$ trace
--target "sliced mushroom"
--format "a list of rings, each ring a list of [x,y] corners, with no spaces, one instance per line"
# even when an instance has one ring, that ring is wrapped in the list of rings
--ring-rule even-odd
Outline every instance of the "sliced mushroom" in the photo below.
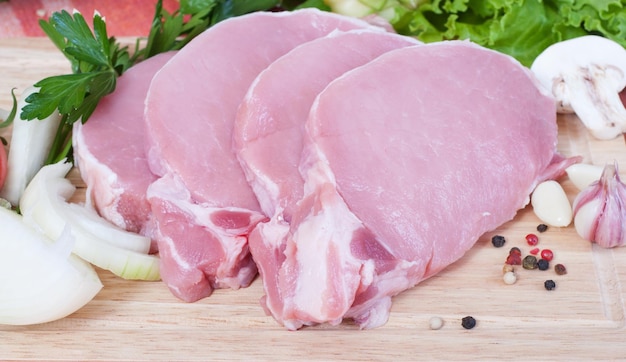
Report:
[[[599,139],[612,139],[626,132],[626,110],[618,94],[626,87],[626,49],[619,44],[611,40],[600,36],[589,35],[556,43],[547,48],[536,58],[531,67],[532,71],[543,86],[554,95],[557,102],[557,112],[562,113],[575,113],[592,135]]]

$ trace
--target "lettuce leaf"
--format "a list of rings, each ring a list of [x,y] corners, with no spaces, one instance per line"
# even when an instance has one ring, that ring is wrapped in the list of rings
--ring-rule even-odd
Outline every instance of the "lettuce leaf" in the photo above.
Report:
[[[379,14],[389,20],[398,33],[414,36],[425,42],[458,39],[469,39],[478,44],[511,55],[527,66],[549,45],[564,40],[589,34],[603,35],[626,46],[626,0],[434,0],[430,1],[384,0],[326,0],[333,11],[340,8],[341,3],[357,3],[367,6],[371,9],[371,13]]]

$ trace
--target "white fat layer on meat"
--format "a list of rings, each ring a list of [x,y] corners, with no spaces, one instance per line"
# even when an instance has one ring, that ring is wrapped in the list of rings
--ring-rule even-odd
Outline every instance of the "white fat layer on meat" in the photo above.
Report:
[[[85,202],[87,207],[94,208],[94,201],[98,206],[97,210],[100,214],[112,223],[121,228],[126,229],[127,227],[125,219],[117,209],[121,195],[125,192],[123,188],[113,186],[118,184],[118,176],[107,166],[96,158],[90,151],[80,130],[81,125],[79,121],[74,128],[73,132],[74,156],[78,164],[81,175],[87,185]]]
[[[265,217],[262,213],[253,212],[247,209],[234,207],[219,207],[211,206],[205,203],[198,204],[193,201],[190,193],[184,186],[181,179],[170,174],[157,180],[148,187],[147,194],[148,199],[156,198],[165,201],[169,207],[174,207],[190,216],[192,224],[201,226],[211,231],[219,240],[227,260],[220,264],[216,276],[216,284],[221,287],[226,286],[235,289],[239,289],[242,280],[249,279],[249,275],[255,271],[242,268],[236,277],[224,278],[223,275],[229,275],[231,270],[237,265],[248,240],[243,235],[248,233],[251,226],[255,225]],[[214,224],[211,220],[211,214],[224,211],[238,212],[250,214],[251,221],[246,227],[237,229],[225,229]],[[178,265],[184,269],[191,269],[196,268],[185,261],[185,257],[178,253],[177,248],[171,238],[165,237],[159,232],[161,240],[167,244],[172,257]]]
[[[241,235],[249,231],[250,225],[254,225],[266,217],[260,213],[245,208],[235,207],[225,207],[213,206],[207,203],[195,203],[190,193],[185,187],[181,179],[174,174],[169,174],[154,182],[148,187],[147,194],[147,199],[156,198],[163,200],[185,212],[193,216],[193,223],[208,228],[220,236],[230,237],[234,235]],[[224,211],[247,213],[251,215],[251,223],[244,228],[234,229],[225,229],[211,222],[211,214]]]
[[[262,234],[262,241],[265,247],[267,248],[276,250],[279,249],[283,242],[289,231],[290,225],[281,218],[273,217],[268,222],[264,223],[260,223],[255,227]]]
[[[384,325],[388,319],[392,302],[391,298],[401,292],[414,286],[418,279],[414,276],[423,274],[428,261],[421,260],[415,261],[399,260],[394,269],[379,275],[374,275],[371,284],[376,285],[377,290],[376,295],[371,297],[363,304],[354,306],[346,313],[346,317],[354,318],[362,329],[369,329],[378,327]]]
[[[242,167],[256,196],[262,211],[268,215],[274,215],[281,216],[282,214],[283,208],[278,206],[279,200],[279,185],[274,182],[266,173],[251,171],[254,175],[254,176],[249,175],[246,167]]]
[[[328,317],[325,306],[329,303],[329,298],[339,295],[350,300],[337,300],[333,302],[343,304],[345,310],[341,315],[345,314],[353,302],[359,282],[355,284],[343,279],[339,286],[337,281],[329,281],[329,267],[337,261],[329,257],[323,258],[312,258],[311,255],[323,255],[330,250],[337,250],[336,255],[341,256],[341,268],[352,268],[361,269],[361,261],[353,257],[350,245],[355,231],[363,227],[361,222],[350,210],[336,190],[335,178],[330,169],[324,155],[315,147],[314,153],[310,154],[318,159],[308,170],[304,189],[317,194],[324,206],[319,212],[309,214],[298,227],[293,237],[297,247],[296,257],[299,269],[299,274],[294,301],[297,309],[305,312],[320,321],[326,321]],[[324,193],[323,185],[332,184],[332,193]],[[373,267],[366,267],[361,270],[373,272]],[[366,275],[365,279],[370,282],[374,277]],[[337,293],[335,287],[342,287],[342,291]],[[344,275],[349,276],[350,272]]]
[[[340,267],[344,267],[348,264],[360,263],[357,259],[351,257],[350,242],[355,231],[361,227],[360,221],[351,213],[338,195],[333,198],[332,204],[326,205],[321,212],[310,216],[300,224],[294,236],[297,247],[296,256],[300,270],[294,301],[298,310],[304,310],[315,318],[322,321],[327,319],[324,309],[328,302],[327,298],[337,294],[351,298],[345,305],[346,311],[350,306],[354,297],[355,290],[348,290],[350,286],[345,282],[340,284],[344,289],[339,293],[327,289],[337,285],[336,281],[327,281],[329,268],[336,260],[325,258],[311,258],[311,255],[324,255],[328,250],[338,249],[337,254],[345,258]]]

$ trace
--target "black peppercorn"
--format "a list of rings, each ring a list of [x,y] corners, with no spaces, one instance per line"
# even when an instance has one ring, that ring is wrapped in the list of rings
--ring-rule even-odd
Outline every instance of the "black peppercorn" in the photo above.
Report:
[[[499,235],[494,235],[491,240],[493,246],[498,247],[498,248],[503,246],[505,244],[506,240],[503,236]]]
[[[549,261],[548,261],[545,259],[539,259],[537,262],[537,266],[539,270],[545,270],[549,269]]]
[[[552,280],[546,280],[544,283],[544,285],[545,289],[549,290],[553,290],[556,286],[556,283]]]
[[[476,320],[471,316],[467,316],[463,318],[462,319],[462,324],[463,328],[467,329],[471,329],[475,327],[476,325]]]
[[[537,231],[541,233],[545,232],[548,228],[549,227],[545,224],[539,224],[537,227]]]

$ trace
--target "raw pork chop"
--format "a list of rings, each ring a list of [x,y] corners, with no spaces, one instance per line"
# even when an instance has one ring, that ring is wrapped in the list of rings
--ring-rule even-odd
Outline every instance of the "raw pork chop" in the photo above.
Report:
[[[303,181],[298,171],[298,166],[302,149],[302,133],[311,106],[316,96],[333,80],[347,71],[368,62],[387,51],[420,43],[412,38],[386,32],[367,29],[360,29],[347,32],[335,32],[327,36],[302,44],[274,62],[258,76],[250,88],[239,108],[233,136],[236,152],[265,214],[281,216],[288,222],[296,202],[302,198]]]
[[[557,130],[554,99],[539,90],[529,71],[509,57],[466,42],[451,41],[394,50],[334,80],[316,99],[307,122],[302,160],[300,166],[305,181],[304,196],[293,213],[288,234],[283,240],[272,240],[272,232],[265,233],[262,243],[249,245],[262,270],[273,270],[262,274],[266,290],[265,309],[289,329],[324,322],[338,324],[345,318],[353,319],[362,328],[373,328],[386,323],[391,305],[391,297],[430,277],[461,257],[481,235],[512,219],[518,210],[527,204],[530,192],[539,181],[557,176],[570,161],[556,155]]]
[[[291,12],[256,13],[226,20],[204,32],[182,49],[154,78],[146,102],[146,119],[149,131],[149,160],[152,171],[161,177],[149,187],[148,196],[157,225],[157,239],[161,260],[161,276],[175,296],[187,301],[194,301],[210,295],[214,288],[237,288],[248,285],[258,271],[248,251],[247,234],[257,223],[265,218],[239,164],[232,147],[232,132],[237,108],[255,77],[272,62],[298,45],[335,31],[371,27],[367,22],[312,9]]]
[[[78,164],[81,175],[87,186],[86,197],[87,203],[91,203],[102,216],[121,228],[149,236],[150,206],[146,198],[147,188],[157,177],[150,171],[145,153],[145,124],[143,118],[144,107],[142,101],[146,96],[152,77],[175,53],[171,52],[152,57],[131,68],[118,80],[115,92],[103,98],[87,123],[76,122],[73,131],[74,156]]]
[[[233,135],[235,146],[244,169],[264,212],[272,217],[268,223],[260,223],[249,235],[250,247],[264,280],[271,281],[277,276],[275,255],[280,255],[281,241],[288,231],[292,213],[296,203],[302,198],[304,183],[298,169],[302,147],[302,136],[310,108],[317,95],[333,80],[347,71],[363,64],[390,50],[418,44],[415,39],[385,32],[359,29],[348,32],[338,32],[300,45],[274,62],[257,77],[240,106]],[[276,285],[274,281],[265,284],[267,288]]]

